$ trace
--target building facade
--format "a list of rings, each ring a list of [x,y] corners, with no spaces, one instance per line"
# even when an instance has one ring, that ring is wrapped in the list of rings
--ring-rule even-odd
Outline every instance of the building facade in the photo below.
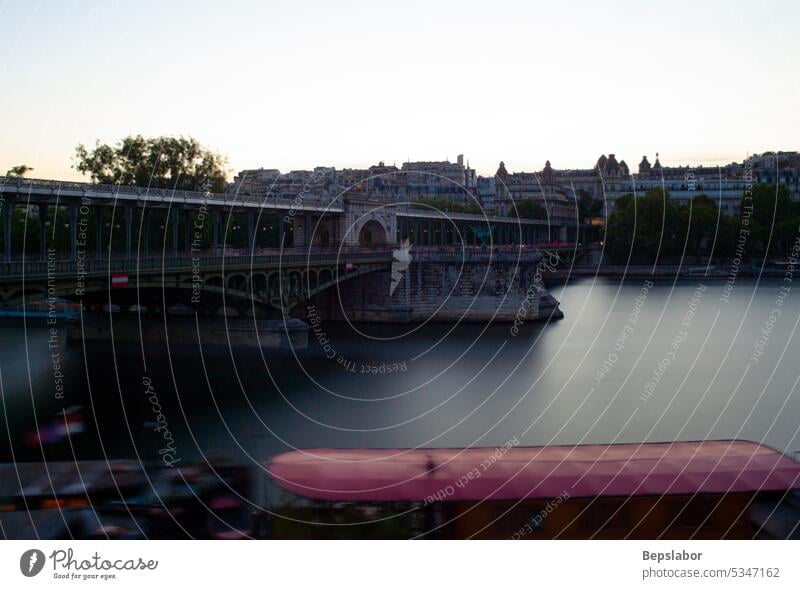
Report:
[[[509,173],[502,161],[493,177],[480,177],[459,154],[457,160],[404,162],[400,168],[382,162],[365,169],[338,169],[319,166],[311,170],[298,170],[282,173],[276,169],[242,170],[234,179],[230,190],[245,195],[290,199],[299,197],[332,200],[343,197],[404,203],[431,200],[478,206],[489,215],[514,215],[515,204],[531,200],[544,207],[548,219],[575,221],[580,200],[586,197],[602,202],[605,216],[613,211],[617,198],[630,194],[642,196],[652,189],[664,187],[677,202],[688,203],[694,196],[705,195],[714,200],[724,214],[735,215],[739,213],[742,194],[751,184],[778,184],[786,186],[792,198],[800,199],[800,152],[769,152],[751,156],[743,162],[714,167],[694,166],[664,166],[657,153],[652,162],[645,154],[634,172],[624,160],[618,160],[615,154],[601,155],[590,169],[554,169],[548,160],[539,172],[519,171]]]

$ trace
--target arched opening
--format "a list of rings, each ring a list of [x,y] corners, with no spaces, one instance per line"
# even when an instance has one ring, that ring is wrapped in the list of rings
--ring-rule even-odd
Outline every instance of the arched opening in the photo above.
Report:
[[[247,277],[242,275],[234,275],[228,279],[228,288],[232,290],[247,291]]]
[[[379,245],[385,245],[387,242],[387,238],[386,231],[380,223],[374,220],[371,220],[363,225],[359,234],[359,244],[364,246]]]
[[[332,241],[329,226],[323,225],[315,232],[313,241],[314,245],[325,246],[330,245]]]
[[[265,274],[253,274],[252,279],[252,288],[254,293],[260,296],[265,296],[267,291],[267,279]]]

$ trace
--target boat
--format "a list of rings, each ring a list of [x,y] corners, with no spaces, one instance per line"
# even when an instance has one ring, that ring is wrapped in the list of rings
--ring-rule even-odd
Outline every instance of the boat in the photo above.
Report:
[[[297,450],[274,457],[266,466],[274,488],[270,504],[271,518],[268,527],[275,538],[336,538],[621,539],[702,539],[783,537],[797,535],[800,518],[795,490],[800,486],[800,464],[770,447],[744,440],[659,443],[495,448],[363,450],[327,449]]]

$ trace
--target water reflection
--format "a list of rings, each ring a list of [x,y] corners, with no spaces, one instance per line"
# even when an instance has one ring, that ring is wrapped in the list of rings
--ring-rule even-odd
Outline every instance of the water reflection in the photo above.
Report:
[[[514,336],[508,324],[429,324],[413,331],[406,325],[359,325],[359,335],[346,324],[322,322],[327,343],[309,334],[309,348],[295,351],[245,350],[180,341],[142,346],[104,343],[59,347],[64,387],[63,399],[57,398],[47,328],[5,324],[0,331],[3,406],[2,461],[41,460],[42,450],[30,441],[30,432],[51,422],[67,407],[80,407],[81,425],[70,439],[44,443],[45,456],[55,459],[137,458],[158,461],[164,443],[162,422],[167,422],[177,458],[188,462],[202,455],[260,461],[287,448],[334,447],[499,446],[515,436],[524,445],[747,438],[787,451],[799,450],[796,358],[800,351],[794,334],[800,314],[800,303],[789,295],[778,305],[780,282],[740,282],[726,303],[721,282],[672,284],[621,283],[586,280],[552,288],[567,316],[559,322],[527,325]],[[153,411],[154,395],[160,412]]]

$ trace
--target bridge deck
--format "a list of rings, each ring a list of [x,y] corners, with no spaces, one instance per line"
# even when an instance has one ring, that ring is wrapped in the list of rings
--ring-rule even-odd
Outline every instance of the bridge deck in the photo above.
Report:
[[[292,199],[255,196],[231,193],[216,193],[129,186],[6,177],[0,176],[0,195],[14,195],[27,201],[31,199],[52,205],[56,203],[67,205],[71,201],[87,198],[99,204],[127,206],[202,206],[274,211],[289,211],[340,214],[346,210],[346,204],[342,198],[322,199],[301,194]],[[397,216],[409,219],[440,220],[475,222],[486,224],[506,224],[557,227],[565,223],[548,219],[528,219],[442,211],[414,208],[407,203],[359,198],[353,200],[362,204],[382,204],[390,206]],[[573,226],[582,225],[576,221],[566,225]]]
[[[131,274],[151,274],[217,270],[253,270],[306,267],[324,265],[354,263],[390,263],[393,259],[391,250],[382,252],[312,253],[298,253],[267,255],[175,257],[155,258],[108,258],[80,260],[22,261],[6,263],[0,263],[0,283],[16,283],[24,279],[44,278],[82,275],[87,276],[100,276],[112,273],[125,272]]]

